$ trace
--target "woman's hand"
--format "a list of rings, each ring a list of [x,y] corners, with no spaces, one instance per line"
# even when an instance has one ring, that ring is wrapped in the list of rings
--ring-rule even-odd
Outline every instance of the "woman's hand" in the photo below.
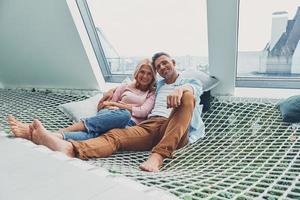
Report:
[[[116,88],[109,90],[108,92],[104,93],[103,97],[99,100],[97,107],[97,111],[98,111],[104,108],[105,105],[102,103],[106,101],[110,101],[112,99],[114,92]]]
[[[105,101],[102,103],[103,107],[103,108],[112,109],[126,109],[130,112],[132,112],[132,106],[131,104],[127,104],[122,102],[115,102]]]
[[[104,109],[105,108],[112,110],[113,109],[119,109],[118,105],[119,104],[115,102],[105,101],[102,103]]]

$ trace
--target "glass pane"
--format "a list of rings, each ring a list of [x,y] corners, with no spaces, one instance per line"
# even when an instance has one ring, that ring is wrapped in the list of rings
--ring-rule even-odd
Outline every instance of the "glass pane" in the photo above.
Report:
[[[300,35],[300,10],[298,6],[300,6],[300,0],[240,0],[239,23],[239,43],[237,77],[245,77],[266,78],[291,80],[300,77],[300,47],[299,43]]]
[[[150,58],[156,52],[164,51],[172,55],[177,60],[177,68],[181,70],[186,69],[191,69],[208,70],[208,64],[207,26],[206,4],[206,0],[191,0],[187,1],[177,0],[166,0],[162,1],[158,0],[124,0],[120,1],[116,0],[87,0],[88,5],[101,43],[106,57],[113,74],[131,74],[140,60],[146,58]]]

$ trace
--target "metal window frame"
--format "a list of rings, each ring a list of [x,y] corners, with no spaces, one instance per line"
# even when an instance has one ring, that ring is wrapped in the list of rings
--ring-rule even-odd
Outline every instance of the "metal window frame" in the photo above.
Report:
[[[244,87],[265,88],[273,88],[294,89],[300,89],[300,78],[294,78],[296,77],[291,78],[287,78],[279,77],[281,78],[271,77],[248,77],[238,76],[237,70],[238,66],[238,48],[239,36],[240,12],[241,14],[240,9],[241,0],[238,0],[238,19],[237,31],[238,35],[237,40],[237,47],[236,68],[236,79],[235,83],[236,87]]]
[[[90,40],[94,51],[101,70],[103,76],[106,82],[121,82],[127,77],[131,75],[126,74],[113,74],[110,69],[102,46],[97,34],[96,28],[86,0],[76,0],[76,3],[88,34]]]

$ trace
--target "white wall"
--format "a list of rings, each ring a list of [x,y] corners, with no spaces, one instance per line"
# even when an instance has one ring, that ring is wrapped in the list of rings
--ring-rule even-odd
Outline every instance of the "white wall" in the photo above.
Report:
[[[233,95],[234,93],[236,71],[237,41],[238,10],[238,0],[207,0],[208,30],[209,57],[209,69],[211,74],[217,77],[221,81],[218,87],[212,91],[213,94],[224,95]]]
[[[298,43],[293,55],[292,60],[291,73],[295,73],[299,74],[300,72],[300,41],[298,41]]]
[[[270,49],[271,51],[279,40],[283,33],[286,32],[287,25],[288,21],[288,13],[273,13],[272,18],[272,23],[271,38],[270,45]]]
[[[88,89],[98,89],[103,82],[102,76],[92,69],[91,65],[81,40],[77,31],[68,6],[65,0],[28,0],[24,1],[16,0],[0,0],[0,86],[5,88],[26,87],[49,88],[65,88]]]

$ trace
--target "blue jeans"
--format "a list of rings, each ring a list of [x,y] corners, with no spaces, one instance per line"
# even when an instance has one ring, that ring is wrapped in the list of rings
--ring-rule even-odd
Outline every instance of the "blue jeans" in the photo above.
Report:
[[[72,139],[73,140],[85,140],[97,137],[102,134],[114,128],[124,128],[127,126],[134,126],[135,122],[131,119],[131,115],[129,111],[125,109],[115,109],[117,110],[102,109],[95,116],[88,118],[82,120],[86,129],[86,131],[82,131],[66,132],[63,133],[63,138],[66,140]]]

